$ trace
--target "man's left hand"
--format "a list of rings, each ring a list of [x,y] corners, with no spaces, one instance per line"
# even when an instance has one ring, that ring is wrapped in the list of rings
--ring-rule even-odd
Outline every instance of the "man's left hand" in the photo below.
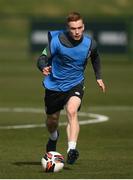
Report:
[[[97,79],[97,82],[99,86],[102,90],[105,94],[105,87],[104,83],[102,79]]]

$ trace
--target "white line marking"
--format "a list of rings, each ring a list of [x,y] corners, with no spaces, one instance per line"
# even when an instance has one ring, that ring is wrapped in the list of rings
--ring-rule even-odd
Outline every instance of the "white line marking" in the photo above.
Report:
[[[99,111],[104,111],[102,110],[107,111],[133,111],[133,106],[92,106],[94,107],[89,107],[88,110],[91,111],[96,111],[94,110]]]
[[[117,111],[126,111],[130,110],[128,111],[133,111],[133,106],[117,106],[113,105],[115,106],[111,105],[113,106],[92,106],[87,109],[90,111],[96,111],[94,110],[99,111],[99,110],[104,111],[102,110],[106,111],[112,111],[110,110]],[[2,108],[1,106],[0,111],[1,112],[18,112],[22,113],[20,112],[31,113],[29,112],[34,113],[43,113],[44,111],[43,109],[39,108],[31,108],[29,107],[27,108],[20,107],[12,108],[7,107],[3,108],[5,107]]]
[[[90,113],[84,112],[78,112],[79,116],[90,118],[91,118],[93,119],[82,120],[84,121],[79,121],[79,124],[82,125],[96,123],[104,122],[109,120],[109,117],[104,115]],[[5,112],[10,113],[8,112],[19,113],[44,113],[44,110],[39,108],[23,108],[19,107],[21,108],[0,108],[0,112],[4,112],[5,114]],[[25,125],[16,125],[4,126],[0,126],[0,129],[17,129],[30,128],[45,127],[45,124],[27,124]],[[68,123],[64,122],[60,122],[59,125],[62,126],[66,125]],[[61,114],[64,115],[65,113],[63,110]]]

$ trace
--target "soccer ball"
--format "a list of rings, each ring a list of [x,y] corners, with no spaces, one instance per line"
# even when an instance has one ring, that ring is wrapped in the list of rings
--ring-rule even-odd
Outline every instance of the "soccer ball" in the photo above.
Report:
[[[41,160],[41,163],[44,171],[47,172],[58,172],[62,170],[64,166],[64,159],[63,155],[62,155],[59,153],[55,151],[49,151],[51,152],[47,152]]]

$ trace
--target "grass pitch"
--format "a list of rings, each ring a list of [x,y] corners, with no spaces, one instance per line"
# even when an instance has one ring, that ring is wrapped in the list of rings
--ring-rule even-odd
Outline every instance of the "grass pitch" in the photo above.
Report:
[[[43,173],[40,161],[44,153],[45,145],[48,137],[48,133],[45,127],[16,129],[0,129],[0,178],[3,179],[26,179],[32,178],[37,179],[43,179],[47,178],[54,179],[75,178],[100,179],[98,178],[112,179],[119,178],[124,179],[133,178],[133,150],[133,145],[132,141],[133,137],[132,129],[133,125],[133,104],[132,100],[133,94],[133,87],[132,83],[133,71],[133,65],[131,62],[118,60],[119,59],[113,56],[113,61],[109,60],[110,57],[102,63],[103,73],[104,78],[107,88],[106,94],[102,94],[95,83],[95,78],[89,63],[85,73],[86,77],[85,85],[86,87],[81,112],[85,112],[104,115],[109,117],[109,121],[95,124],[81,125],[78,147],[80,154],[79,160],[72,166],[65,165],[65,167],[60,173]],[[43,97],[44,91],[41,85],[42,76],[36,67],[35,62],[26,59],[18,60],[10,60],[0,61],[0,71],[1,75],[0,82],[1,91],[0,98],[0,126],[35,124],[42,124],[45,120],[43,113],[39,113],[15,111],[11,111],[12,108],[43,108]],[[57,150],[66,157],[67,141],[65,126],[60,126],[60,137]],[[66,116],[62,115],[60,121],[61,122],[66,121]],[[79,116],[80,121],[85,120],[86,117]],[[11,109],[9,111],[3,110],[7,108]]]

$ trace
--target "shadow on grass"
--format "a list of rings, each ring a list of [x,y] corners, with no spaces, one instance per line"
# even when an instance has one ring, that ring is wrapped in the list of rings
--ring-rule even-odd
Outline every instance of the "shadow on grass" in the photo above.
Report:
[[[18,166],[31,165],[37,165],[41,166],[41,162],[32,162],[34,161],[30,162],[25,161],[21,162],[15,162],[11,164]]]
[[[29,167],[29,165],[34,166],[41,166],[41,162],[33,161],[28,162],[26,161],[19,161],[21,162],[16,162],[12,163],[13,165],[18,166],[24,166],[28,165]],[[65,165],[63,169],[67,171],[70,170],[72,170],[72,168],[67,165]]]

